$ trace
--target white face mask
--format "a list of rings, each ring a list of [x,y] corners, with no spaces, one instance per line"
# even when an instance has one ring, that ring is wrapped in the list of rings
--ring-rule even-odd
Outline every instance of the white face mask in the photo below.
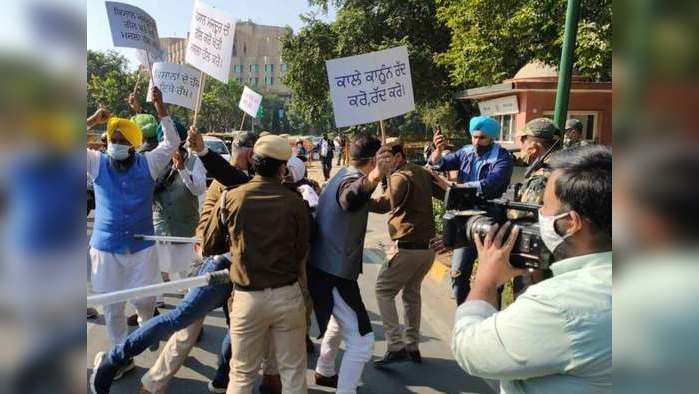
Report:
[[[539,210],[538,219],[540,230],[540,235],[544,244],[551,253],[554,253],[555,249],[566,239],[573,234],[567,234],[562,236],[557,233],[555,229],[555,221],[569,215],[571,211],[553,216],[546,216],[542,214],[541,210]]]
[[[131,148],[129,145],[125,145],[113,143],[109,143],[107,148],[107,152],[109,156],[116,160],[123,160],[129,157],[129,152]]]

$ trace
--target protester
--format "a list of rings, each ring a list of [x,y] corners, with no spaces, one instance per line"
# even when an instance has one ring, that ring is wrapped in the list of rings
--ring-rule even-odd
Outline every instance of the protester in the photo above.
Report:
[[[140,155],[134,150],[141,145],[142,135],[137,125],[129,120],[112,117],[106,109],[99,109],[87,122],[89,126],[107,122],[108,143],[107,154],[87,149],[87,172],[94,182],[96,205],[94,226],[90,242],[90,254],[92,266],[91,277],[93,290],[98,293],[109,292],[158,283],[159,272],[154,254],[153,242],[134,239],[135,234],[153,235],[152,203],[155,180],[166,166],[179,143],[179,138],[163,103],[160,90],[155,86],[152,91],[154,103],[165,132],[165,139],[152,151]],[[104,306],[105,323],[112,345],[122,344],[127,334],[126,318],[124,312],[125,302]],[[152,317],[155,297],[131,300],[131,304],[136,308],[141,324]],[[115,375],[119,379],[126,371],[134,368],[133,359]]]
[[[291,150],[286,140],[276,136],[264,136],[257,141],[254,148],[253,165],[257,175],[248,183],[230,191],[224,192],[211,215],[221,220],[210,220],[212,239],[204,241],[204,245],[228,244],[232,258],[231,276],[235,294],[231,301],[230,332],[232,354],[230,378],[227,393],[250,393],[265,351],[265,339],[269,336],[274,347],[284,393],[305,393],[307,389],[305,376],[306,358],[304,338],[306,331],[303,297],[298,281],[309,246],[308,212],[300,196],[282,185],[281,180],[286,170],[286,162],[291,156]]]
[[[196,155],[190,155],[184,147],[187,132],[186,127],[177,120],[172,119],[182,143],[173,155],[171,165],[165,168],[156,181],[155,188],[153,214],[153,221],[156,235],[164,236],[193,237],[199,220],[198,196],[206,192],[206,170]],[[169,273],[175,279],[185,278],[195,257],[192,245],[188,243],[178,243],[167,242],[155,244],[161,272]],[[162,126],[158,126],[156,133],[158,140],[162,140]]]
[[[509,257],[520,231],[516,226],[506,235],[511,226],[509,222],[499,228],[495,225],[484,239],[476,236],[479,264],[473,287],[466,302],[456,310],[452,348],[458,364],[471,375],[500,381],[500,391],[507,393],[542,392],[569,393],[611,393],[612,339],[612,156],[610,148],[599,146],[590,146],[560,152],[551,161],[552,173],[546,185],[543,207],[538,211],[542,242],[555,258],[552,278],[530,287],[503,311],[497,312],[497,287],[525,271],[509,266]]]
[[[362,257],[371,195],[384,175],[388,173],[392,165],[392,156],[389,149],[381,146],[381,142],[373,136],[361,134],[352,142],[351,153],[352,161],[350,166],[341,168],[325,187],[321,194],[317,212],[317,231],[312,247],[309,274],[309,286],[321,335],[323,339],[315,373],[316,384],[337,388],[338,393],[355,393],[365,364],[370,359],[373,351],[374,338],[368,314],[362,300],[357,279],[362,270]],[[342,339],[347,345],[338,375],[335,368],[335,359]]]
[[[307,159],[307,151],[304,145],[303,140],[300,139],[296,141],[295,148],[295,157],[297,157],[303,161],[305,162]]]
[[[409,360],[421,364],[421,355],[419,351],[419,334],[421,315],[421,287],[422,281],[434,262],[434,252],[430,247],[430,240],[436,236],[432,206],[432,197],[443,199],[444,191],[430,173],[422,167],[407,162],[403,148],[403,142],[398,138],[390,138],[385,142],[392,155],[392,172],[388,181],[389,187],[383,196],[370,200],[369,211],[379,213],[389,213],[388,224],[389,235],[394,242],[393,249],[379,271],[376,286],[376,297],[383,322],[387,346],[386,355],[381,359],[374,362],[374,366],[383,366],[395,362]],[[395,297],[402,291],[405,323],[405,342],[399,325],[398,314],[395,303]]]
[[[319,153],[322,166],[324,179],[326,182],[329,180],[332,166],[332,160],[334,151],[334,147],[333,142],[329,140],[327,134],[323,134],[322,140],[319,143],[317,148]]]
[[[564,148],[568,149],[571,148],[581,146],[586,146],[590,144],[587,140],[584,139],[583,129],[583,125],[581,121],[577,119],[571,118],[566,121],[565,126],[565,131]]]
[[[333,138],[334,151],[338,153],[337,156],[337,166],[341,166],[343,157],[342,142],[342,136],[338,133],[334,139]]]
[[[430,159],[429,164],[436,166],[436,171],[451,171],[458,170],[457,183],[476,188],[478,193],[489,199],[500,197],[508,187],[513,170],[513,159],[511,154],[494,141],[499,136],[500,124],[487,116],[479,116],[471,119],[469,125],[472,145],[463,147],[457,151],[441,157],[447,143],[439,130],[435,131],[433,141],[435,148]],[[454,249],[451,265],[452,288],[458,306],[464,302],[470,290],[470,279],[476,254],[475,248],[470,247]]]

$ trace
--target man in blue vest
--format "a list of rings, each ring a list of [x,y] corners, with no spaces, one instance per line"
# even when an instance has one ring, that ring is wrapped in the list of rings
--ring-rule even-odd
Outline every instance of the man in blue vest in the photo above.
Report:
[[[100,109],[87,120],[88,126],[107,122],[108,147],[106,153],[87,149],[87,173],[94,181],[96,206],[94,226],[90,242],[91,272],[93,290],[101,294],[158,283],[159,270],[153,247],[154,242],[134,239],[135,234],[154,235],[152,212],[154,182],[168,164],[180,141],[172,121],[168,114],[159,88],[153,87],[153,101],[164,130],[164,139],[154,150],[141,154],[136,152],[142,142],[142,134],[138,126],[130,120],[114,117],[105,109]],[[126,318],[124,313],[125,302],[104,306],[105,323],[112,344],[117,345],[123,342],[127,334]],[[141,323],[152,317],[155,297],[130,301],[137,311]],[[116,375],[119,379],[125,372],[134,368],[133,360]]]
[[[471,136],[472,144],[463,147],[455,152],[441,156],[447,142],[440,131],[436,131],[433,138],[435,148],[428,163],[435,166],[438,171],[453,171],[458,170],[458,183],[475,188],[484,197],[490,199],[500,197],[506,190],[510,182],[514,164],[512,155],[498,144],[493,141],[499,137],[500,126],[496,121],[487,116],[478,116],[470,119],[469,130]],[[458,306],[464,302],[470,290],[470,278],[476,254],[475,248],[471,247],[454,249],[451,272],[453,292]]]
[[[338,393],[355,393],[365,364],[372,357],[374,338],[368,314],[362,300],[357,280],[362,270],[362,260],[369,209],[369,200],[374,190],[393,165],[393,158],[389,148],[381,146],[381,142],[373,136],[361,134],[352,141],[350,149],[351,158],[350,167],[342,167],[328,183],[321,194],[317,210],[317,230],[310,254],[310,266],[308,274],[309,287],[321,335],[323,339],[315,373],[316,384],[336,388]],[[335,359],[343,339],[347,345],[338,375],[335,368]]]

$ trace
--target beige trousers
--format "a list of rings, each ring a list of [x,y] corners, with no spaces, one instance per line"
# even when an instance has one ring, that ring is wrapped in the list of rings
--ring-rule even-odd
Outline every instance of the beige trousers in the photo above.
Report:
[[[411,351],[418,349],[421,314],[421,283],[433,264],[435,254],[432,249],[422,250],[416,250],[398,249],[394,256],[385,263],[379,271],[376,286],[376,294],[378,306],[383,322],[388,351],[396,351],[406,348]],[[400,329],[398,314],[395,302],[395,298],[401,290],[404,307],[405,343]]]
[[[230,378],[227,394],[248,394],[252,392],[260,363],[264,355],[268,335],[275,350],[277,365],[282,382],[283,393],[307,393],[306,372],[307,362],[305,344],[306,325],[304,299],[299,284],[295,282],[293,285],[260,291],[236,291],[230,305],[230,331],[232,351]]]

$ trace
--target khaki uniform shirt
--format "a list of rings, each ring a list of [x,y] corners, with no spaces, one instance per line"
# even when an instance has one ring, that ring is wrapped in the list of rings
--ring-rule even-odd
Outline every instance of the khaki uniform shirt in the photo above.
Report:
[[[410,163],[405,163],[390,176],[389,186],[383,196],[370,200],[369,205],[370,212],[381,213],[389,213],[388,226],[390,236],[393,241],[418,242],[427,242],[435,236],[435,229],[432,205],[432,197],[443,198],[444,192],[435,182],[431,174],[420,166]]]
[[[213,254],[208,250],[215,246],[229,244],[232,264],[230,272],[232,283],[256,289],[282,286],[296,281],[309,248],[309,221],[306,207],[301,197],[283,185],[277,179],[256,176],[251,181],[234,189],[225,192],[210,212],[208,223],[204,226],[203,255]],[[209,192],[216,192],[213,187]]]

